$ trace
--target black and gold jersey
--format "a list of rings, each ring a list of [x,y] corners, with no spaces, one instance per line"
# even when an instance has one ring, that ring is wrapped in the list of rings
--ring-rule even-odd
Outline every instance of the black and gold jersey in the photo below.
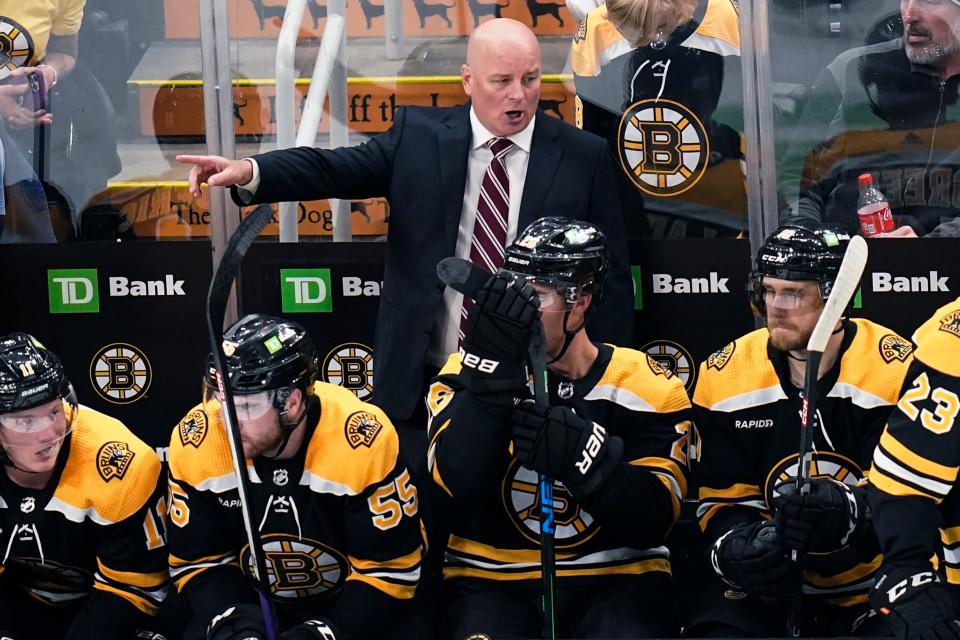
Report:
[[[935,557],[942,561],[947,581],[960,585],[960,493],[955,486],[960,465],[960,439],[954,430],[960,409],[960,298],[939,309],[914,333],[915,357],[905,379],[901,396],[876,449],[870,474],[871,502],[874,508],[875,527],[885,553],[891,560],[925,562]]]
[[[245,461],[251,484],[251,507],[264,549],[273,597],[281,611],[318,603],[352,637],[368,637],[367,626],[388,607],[412,597],[419,578],[422,544],[416,488],[400,455],[398,435],[381,409],[359,400],[343,387],[317,382],[306,418],[308,431],[298,453],[287,461],[262,458]],[[184,592],[198,615],[215,614],[230,604],[241,572],[253,575],[253,563],[245,535],[228,437],[218,409],[210,415],[200,405],[188,412],[172,433],[169,452],[170,572],[178,591]]]
[[[692,466],[699,493],[698,522],[711,543],[736,524],[771,518],[770,505],[780,483],[797,477],[800,424],[801,390],[790,382],[788,355],[769,346],[769,333],[765,328],[750,333],[725,346],[701,363],[693,403],[697,455]],[[870,461],[888,415],[896,403],[899,389],[912,359],[912,344],[885,327],[863,319],[846,320],[838,360],[817,383],[817,426],[812,433],[812,477],[830,477],[849,484],[864,484]],[[850,605],[864,602],[881,559],[878,546],[870,535],[864,541],[832,552],[807,554],[804,590],[805,595],[828,598],[833,604]]]
[[[554,482],[556,570],[561,586],[568,580],[593,581],[645,574],[669,575],[670,567],[664,537],[676,519],[687,488],[687,448],[689,440],[689,401],[681,381],[640,351],[598,344],[599,356],[585,377],[571,381],[549,373],[550,404],[570,406],[577,414],[600,425],[624,442],[624,481],[586,506],[579,503],[560,481]],[[429,418],[428,468],[436,485],[451,499],[453,513],[443,572],[445,579],[463,579],[525,586],[541,578],[537,474],[521,465],[513,455],[506,408],[487,404],[466,389],[458,353],[452,355],[431,385],[427,399]]]
[[[14,483],[0,471],[0,582],[22,590],[50,607],[54,616],[56,607],[73,605],[90,595],[118,600],[131,615],[118,619],[90,621],[94,624],[114,627],[129,618],[135,620],[141,615],[155,615],[165,597],[169,581],[165,540],[164,484],[161,477],[161,464],[154,450],[135,436],[120,422],[81,404],[75,418],[75,427],[63,443],[52,479],[44,489],[27,489]],[[129,627],[131,638],[135,627]]]
[[[746,227],[746,193],[742,167],[743,145],[740,133],[739,33],[737,5],[730,0],[700,0],[692,21],[672,34],[663,48],[649,46],[633,49],[609,19],[605,4],[589,12],[574,38],[570,55],[577,95],[577,125],[608,140],[629,232],[637,236],[653,232],[642,225],[642,211],[704,222],[734,232]]]

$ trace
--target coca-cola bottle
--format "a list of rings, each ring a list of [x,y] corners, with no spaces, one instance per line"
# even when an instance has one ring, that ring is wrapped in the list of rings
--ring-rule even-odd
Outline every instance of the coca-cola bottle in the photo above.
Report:
[[[885,197],[873,184],[872,174],[866,173],[859,176],[858,181],[860,192],[857,207],[857,211],[861,230],[864,237],[870,237],[881,233],[890,231],[894,229],[894,223],[890,207]]]

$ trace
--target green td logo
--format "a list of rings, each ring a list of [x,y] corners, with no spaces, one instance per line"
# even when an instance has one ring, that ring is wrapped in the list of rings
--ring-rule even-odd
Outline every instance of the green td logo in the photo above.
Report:
[[[97,269],[47,269],[49,308],[51,313],[57,314],[68,313],[96,313],[100,312]]]
[[[641,274],[641,266],[631,266],[631,272],[634,294],[634,310],[643,310],[643,294]]]
[[[330,283],[330,270],[326,268],[314,269],[280,269],[280,276],[282,311],[286,313],[303,313],[332,312],[332,291]]]

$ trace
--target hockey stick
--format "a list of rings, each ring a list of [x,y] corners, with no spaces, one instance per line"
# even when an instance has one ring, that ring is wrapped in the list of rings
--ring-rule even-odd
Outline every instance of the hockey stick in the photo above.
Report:
[[[270,595],[269,581],[264,554],[258,534],[253,526],[252,506],[249,500],[250,488],[232,390],[229,385],[223,349],[223,327],[228,297],[247,251],[260,232],[271,219],[273,212],[270,207],[258,207],[241,222],[229,240],[208,291],[207,306],[207,324],[212,356],[217,375],[217,381],[224,411],[220,411],[227,426],[227,432],[231,447],[232,461],[238,484],[238,491],[245,530],[254,564],[257,589],[266,632],[267,640],[276,640],[279,634],[276,615]]]
[[[542,607],[544,616],[543,639],[552,640],[556,638],[555,582],[555,517],[553,491],[553,479],[539,473],[538,479],[540,506],[540,528],[541,566],[543,582],[543,596]],[[467,260],[451,257],[440,261],[437,266],[437,274],[443,283],[466,296],[474,298],[489,278],[490,274]],[[536,323],[528,350],[534,381],[534,398],[537,405],[546,408],[549,404],[544,337],[542,323]]]
[[[864,238],[855,235],[849,242],[829,296],[807,343],[807,357],[801,411],[801,427],[796,486],[800,495],[808,495],[810,491],[810,478],[812,459],[811,445],[812,441],[811,426],[816,422],[817,384],[820,361],[836,325],[845,311],[859,284],[868,256],[868,248]],[[800,575],[800,587],[792,605],[787,631],[794,637],[798,637],[803,588],[803,559],[794,548],[791,553],[791,558],[797,565]]]

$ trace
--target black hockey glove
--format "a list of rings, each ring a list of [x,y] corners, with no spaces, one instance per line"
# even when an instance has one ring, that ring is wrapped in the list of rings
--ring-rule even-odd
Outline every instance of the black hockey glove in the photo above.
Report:
[[[830,552],[848,545],[865,527],[869,526],[867,501],[865,489],[848,485],[832,479],[812,479],[810,483],[810,492],[804,496],[798,491],[794,481],[781,483],[776,488],[779,494],[773,501],[774,519],[778,536],[786,548],[801,551]]]
[[[593,495],[608,479],[612,478],[619,467],[623,453],[623,443],[619,437],[609,435],[603,427],[578,416],[568,407],[539,407],[531,401],[524,401],[511,410],[510,418],[513,428],[512,435],[516,456],[527,468],[561,480],[579,501],[589,500]]]
[[[527,381],[525,366],[527,349],[533,328],[540,320],[538,309],[539,301],[533,288],[514,281],[513,277],[505,274],[498,274],[490,278],[477,295],[475,303],[470,309],[461,350],[462,372],[465,376],[470,390],[479,395],[509,392],[525,386]]]
[[[773,522],[763,521],[750,524],[740,524],[719,538],[711,548],[710,558],[713,569],[726,583],[753,596],[766,599],[784,599],[799,587],[798,578],[779,539]]]
[[[207,640],[266,640],[266,634],[262,612],[259,606],[248,604],[237,604],[227,608],[212,619],[208,627],[206,636]]]
[[[869,597],[871,606],[888,619],[898,640],[948,640],[960,638],[960,612],[948,586],[929,568],[893,564],[882,566],[876,575],[875,583]]]
[[[292,628],[287,631],[280,634],[281,640],[345,640],[346,636],[342,633],[337,631],[331,622],[323,618],[318,617],[301,623]]]

